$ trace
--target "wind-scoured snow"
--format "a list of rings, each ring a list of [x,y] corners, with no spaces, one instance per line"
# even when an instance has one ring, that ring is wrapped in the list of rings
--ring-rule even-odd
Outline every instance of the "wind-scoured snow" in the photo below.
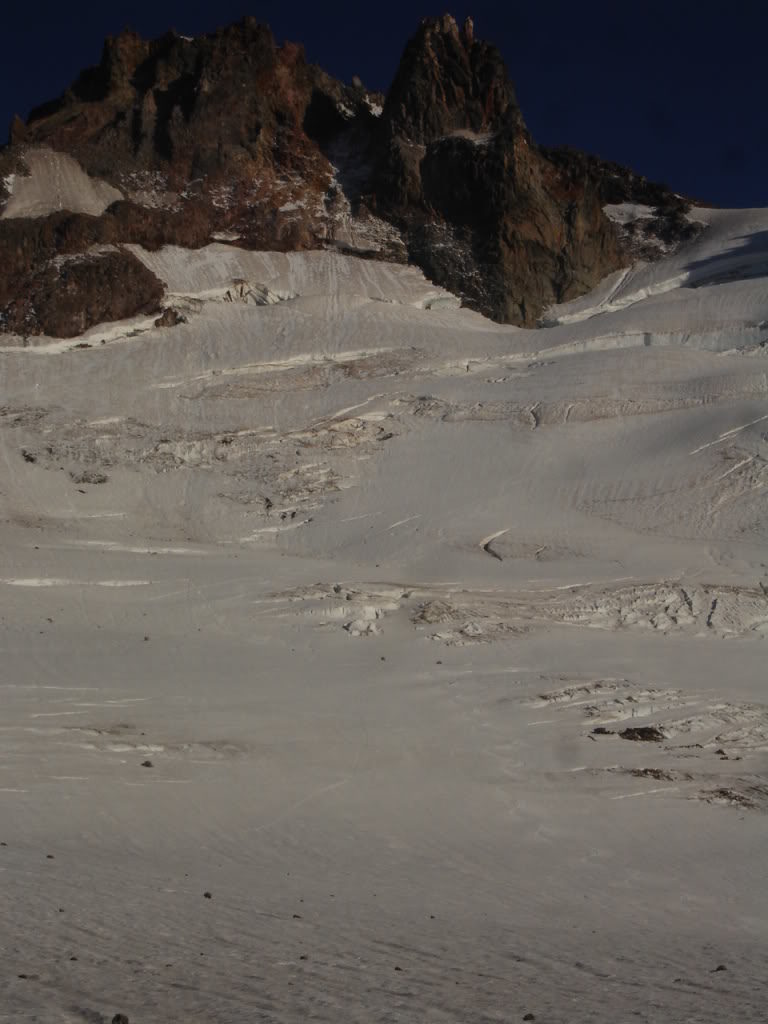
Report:
[[[760,310],[764,315],[768,274],[768,240],[766,215],[764,210],[724,211],[697,209],[696,213],[708,226],[696,240],[670,257],[651,264],[641,263],[611,276],[594,291],[571,302],[550,308],[543,320],[550,325],[571,325],[595,316],[616,313],[644,301],[642,318],[635,317],[635,326],[646,327],[662,304],[652,301],[660,299],[664,306],[661,316],[689,322],[705,317],[715,323],[730,315],[747,319]],[[718,285],[731,285],[724,291],[705,294],[697,298],[689,295],[689,290]]]
[[[3,650],[0,794],[5,951],[0,1017],[15,1021],[185,1020],[384,1021],[573,1021],[763,1022],[768,909],[764,851],[768,810],[768,517],[768,211],[702,211],[710,226],[675,256],[614,275],[588,296],[550,311],[547,328],[529,331],[492,324],[409,268],[334,253],[249,253],[225,245],[135,253],[161,278],[186,323],[155,329],[152,318],[95,328],[80,338],[0,351],[0,618]]]

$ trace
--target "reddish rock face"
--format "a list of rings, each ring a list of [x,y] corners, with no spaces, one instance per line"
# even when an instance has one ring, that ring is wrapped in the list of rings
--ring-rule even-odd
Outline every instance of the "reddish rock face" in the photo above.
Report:
[[[129,32],[106,42],[100,65],[83,73],[62,98],[31,113],[23,142],[67,151],[92,175],[106,180],[139,206],[185,213],[194,202],[207,210],[210,230],[235,232],[246,245],[284,249],[317,247],[326,237],[323,200],[333,173],[328,160],[304,129],[305,118],[324,103],[341,123],[345,123],[336,106],[343,101],[352,112],[361,106],[361,98],[304,61],[303,49],[292,44],[278,48],[268,28],[249,18],[214,35],[189,40],[171,33],[150,43]],[[302,217],[295,216],[300,201],[306,202]]]
[[[158,310],[164,289],[162,284],[133,254],[123,249],[105,252],[98,248],[131,241],[153,251],[165,244],[180,244],[195,248],[207,242],[211,229],[206,209],[192,204],[185,215],[163,210],[155,211],[118,201],[100,217],[62,212],[42,218],[0,220],[0,330],[28,337],[43,334],[69,338],[98,323],[117,320]]]
[[[131,253],[123,251],[81,255],[49,263],[25,279],[24,286],[5,306],[2,312],[7,330],[22,336],[42,334],[64,338],[77,336],[94,325],[158,311],[164,290],[162,283]]]
[[[305,61],[303,49],[293,43],[277,47],[269,29],[250,18],[216,33],[190,40],[171,33],[150,43],[129,31],[107,41],[99,65],[82,73],[64,96],[32,112],[26,125],[14,123],[10,145],[0,152],[0,189],[9,173],[24,173],[24,149],[41,145],[72,155],[90,175],[106,180],[126,197],[97,217],[60,212],[34,220],[0,221],[0,253],[5,278],[0,283],[0,330],[21,322],[10,306],[34,279],[53,288],[46,316],[27,323],[27,331],[74,328],[73,299],[124,276],[124,288],[138,286],[135,309],[146,307],[151,291],[126,253],[102,263],[85,260],[74,278],[83,285],[65,287],[49,265],[60,254],[84,253],[91,246],[134,241],[152,249],[168,243],[197,248],[218,235],[247,248],[293,250],[334,246],[385,259],[409,259],[475,308],[497,320],[531,325],[547,304],[576,296],[623,263],[625,258],[613,226],[602,214],[601,175],[589,161],[570,160],[539,150],[530,139],[499,52],[476,38],[470,20],[460,29],[450,16],[425,20],[408,44],[387,99],[365,91],[359,80],[347,87]],[[84,320],[117,312],[118,305],[105,299],[90,303]],[[59,319],[52,311],[58,301],[71,311]],[[8,196],[0,190],[0,209]]]

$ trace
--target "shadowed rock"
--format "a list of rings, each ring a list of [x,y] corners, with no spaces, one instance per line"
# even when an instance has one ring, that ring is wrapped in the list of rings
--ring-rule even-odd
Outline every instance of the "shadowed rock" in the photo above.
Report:
[[[278,47],[269,29],[252,18],[193,40],[171,33],[149,42],[129,31],[106,41],[99,65],[82,72],[63,96],[32,111],[25,125],[15,120],[9,144],[0,153],[0,211],[7,204],[16,176],[28,173],[23,156],[31,147],[71,155],[85,172],[125,196],[97,216],[87,216],[85,207],[62,213],[60,196],[51,198],[47,215],[37,187],[35,212],[16,220],[0,220],[0,258],[7,269],[0,291],[0,331],[70,335],[94,323],[157,308],[157,289],[126,254],[82,261],[82,269],[62,276],[51,264],[59,254],[85,253],[91,246],[132,242],[153,249],[168,244],[197,248],[218,237],[247,248],[287,251],[347,245],[353,223],[354,252],[417,263],[431,279],[460,295],[466,304],[497,320],[532,326],[547,305],[576,297],[627,261],[617,231],[602,211],[608,177],[601,162],[537,148],[528,132],[498,49],[477,39],[470,18],[461,29],[450,15],[424,20],[407,45],[387,98],[367,92],[359,78],[347,87],[306,61],[303,48],[290,42]],[[32,316],[21,295],[44,288],[52,292],[44,316]],[[671,204],[661,227],[682,231],[679,208]],[[95,287],[104,291],[97,302],[90,301]],[[658,187],[659,203],[672,194]]]
[[[662,742],[665,738],[663,731],[656,726],[642,726],[638,727],[628,727],[618,733],[622,739],[634,741],[649,742]]]

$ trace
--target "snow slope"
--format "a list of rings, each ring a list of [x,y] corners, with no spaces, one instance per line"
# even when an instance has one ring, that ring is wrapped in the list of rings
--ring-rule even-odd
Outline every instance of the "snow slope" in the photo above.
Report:
[[[60,210],[96,215],[100,215],[112,203],[124,197],[120,191],[102,180],[88,176],[75,159],[66,154],[42,147],[35,149],[29,149],[23,157],[29,173],[24,175],[14,175],[10,183],[10,195],[1,213],[0,218],[42,217]]]
[[[712,223],[691,247],[656,265],[631,268],[585,298],[550,312],[551,328],[528,332],[487,322],[409,269],[330,253],[250,254],[222,245],[141,255],[188,323],[157,330],[151,320],[94,329],[81,339],[0,351],[2,706],[0,729],[0,827],[5,969],[0,979],[0,1021],[108,1021],[119,1011],[136,1021],[486,1021],[699,1022],[764,1020],[766,906],[768,547],[768,211],[706,212]]]

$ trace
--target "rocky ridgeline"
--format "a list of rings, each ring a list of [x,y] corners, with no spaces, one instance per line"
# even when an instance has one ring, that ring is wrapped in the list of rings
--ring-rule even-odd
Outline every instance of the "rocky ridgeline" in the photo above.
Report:
[[[460,28],[451,16],[424,20],[406,48],[387,98],[368,92],[358,79],[345,86],[305,60],[303,48],[290,42],[278,47],[269,29],[250,18],[213,34],[191,39],[172,33],[150,42],[129,31],[106,41],[100,64],[81,73],[64,95],[32,112],[26,124],[15,118],[7,147],[0,151],[0,330],[21,335],[73,336],[98,323],[161,309],[163,286],[125,246],[131,242],[152,250],[167,244],[196,248],[217,240],[252,249],[303,250],[329,247],[386,260],[415,262],[434,281],[461,296],[465,304],[499,321],[532,326],[547,305],[577,297],[627,261],[627,247],[601,205],[633,197],[642,182],[656,205],[673,212],[681,229],[681,203],[668,190],[581,154],[539,149],[528,134],[501,56],[493,46],[475,39],[471,20]],[[33,216],[14,213],[13,201],[33,165],[29,154],[76,161],[77,172],[114,199],[97,207],[60,196]]]

